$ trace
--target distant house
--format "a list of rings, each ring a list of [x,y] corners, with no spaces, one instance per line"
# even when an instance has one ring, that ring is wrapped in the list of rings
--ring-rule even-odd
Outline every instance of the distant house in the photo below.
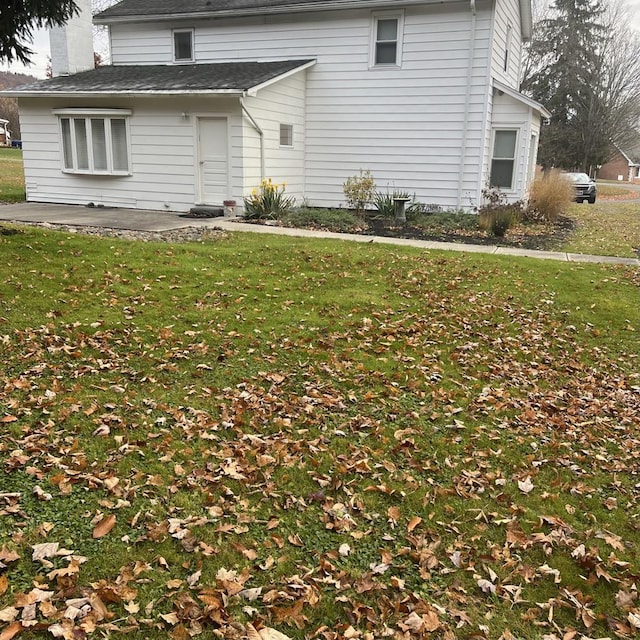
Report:
[[[109,27],[112,65],[94,69],[92,54],[76,61],[82,50],[77,21],[68,26],[75,34],[52,44],[54,78],[17,88],[8,94],[19,99],[28,200],[184,211],[198,204],[219,205],[228,199],[239,202],[266,177],[286,183],[288,193],[319,207],[344,204],[343,185],[347,178],[370,169],[379,188],[409,192],[423,202],[451,208],[470,208],[481,201],[483,188],[496,184],[512,201],[523,197],[533,176],[542,119],[550,116],[543,106],[518,93],[523,42],[532,36],[531,0],[124,0],[94,17],[94,22]]]
[[[10,121],[5,119],[0,119],[0,146],[11,146],[11,135],[10,131],[8,127]]]
[[[624,147],[616,147],[612,158],[599,169],[597,177],[604,180],[613,180],[640,183],[640,134],[638,138],[634,143],[630,143]]]

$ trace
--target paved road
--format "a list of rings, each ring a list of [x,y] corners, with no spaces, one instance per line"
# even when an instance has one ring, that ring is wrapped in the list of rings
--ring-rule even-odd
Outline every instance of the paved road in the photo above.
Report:
[[[520,256],[569,262],[622,264],[640,266],[640,259],[543,251],[504,247],[391,238],[376,236],[368,236],[279,227],[266,225],[242,224],[229,218],[192,218],[170,212],[64,205],[32,203],[0,205],[0,220],[30,223],[46,223],[54,225],[90,226],[129,230],[159,232],[195,226],[209,228],[216,227],[231,231],[274,234],[295,237],[328,238],[366,243],[371,242],[438,250]]]

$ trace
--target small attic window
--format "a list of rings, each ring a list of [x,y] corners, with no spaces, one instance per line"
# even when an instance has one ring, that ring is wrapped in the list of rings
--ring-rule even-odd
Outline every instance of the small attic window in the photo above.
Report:
[[[187,29],[183,30],[173,30],[173,58],[175,62],[190,62],[194,61],[193,41],[194,31],[193,29]]]

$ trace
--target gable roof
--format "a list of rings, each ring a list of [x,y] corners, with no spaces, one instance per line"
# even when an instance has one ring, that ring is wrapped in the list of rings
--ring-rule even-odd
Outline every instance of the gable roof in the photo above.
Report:
[[[492,80],[494,89],[503,93],[509,96],[515,100],[529,107],[540,114],[544,118],[548,119],[552,117],[552,114],[541,104],[499,81],[494,78]]]
[[[68,76],[60,76],[52,79],[39,81],[6,91],[2,95],[18,97],[100,95],[106,94],[111,95],[173,95],[248,94],[315,64],[315,60],[294,60],[275,62],[235,62],[181,65],[131,65],[105,66]]]

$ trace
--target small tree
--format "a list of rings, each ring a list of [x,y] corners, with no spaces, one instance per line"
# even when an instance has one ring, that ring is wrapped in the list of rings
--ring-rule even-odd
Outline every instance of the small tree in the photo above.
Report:
[[[356,212],[362,214],[365,210],[373,201],[375,195],[376,187],[372,174],[369,170],[364,171],[361,169],[359,175],[349,177],[343,185],[343,191],[349,208],[355,209]]]

